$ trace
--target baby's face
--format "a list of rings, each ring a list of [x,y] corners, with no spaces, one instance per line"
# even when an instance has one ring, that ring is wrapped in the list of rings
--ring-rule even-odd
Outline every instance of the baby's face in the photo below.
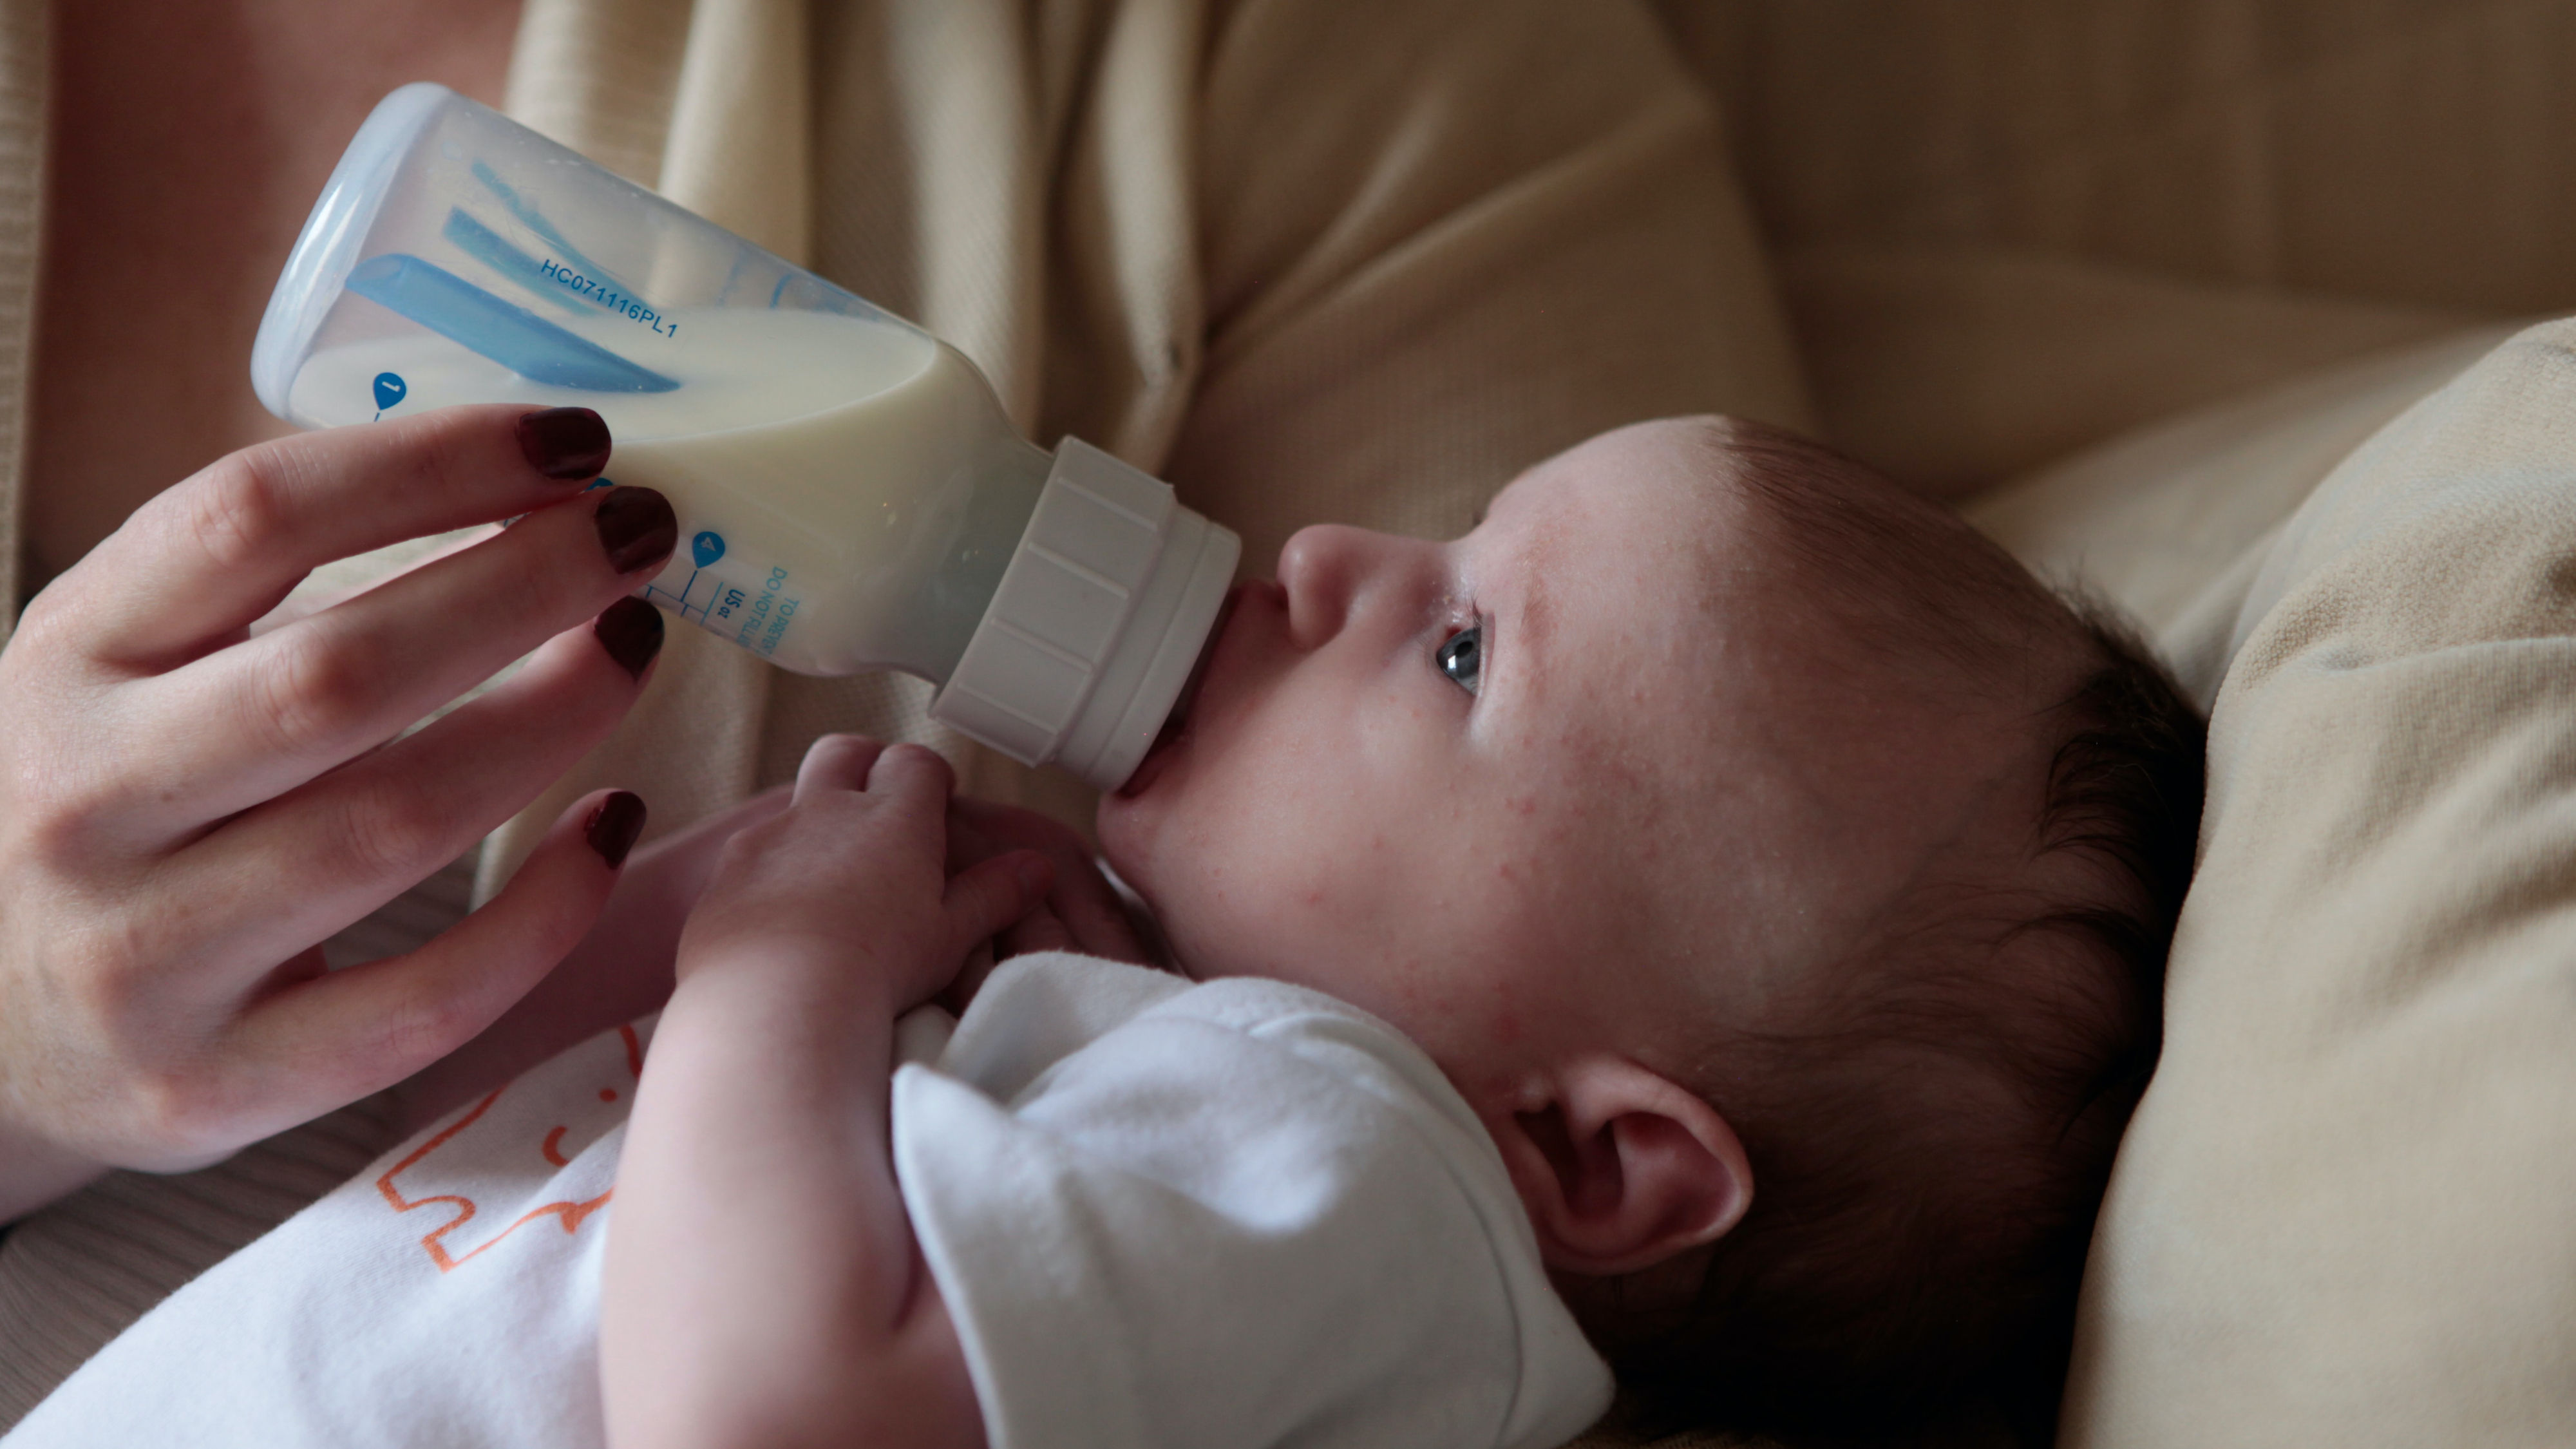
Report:
[[[1692,1068],[1671,1028],[1677,979],[1732,1019],[1759,1022],[1902,881],[1936,831],[1958,828],[1980,768],[1975,721],[1898,718],[1905,704],[1859,687],[1830,617],[1804,597],[1757,505],[1691,425],[1669,422],[1608,433],[1531,471],[1502,493],[1474,532],[1441,544],[1328,526],[1301,531],[1281,553],[1277,581],[1242,586],[1182,729],[1099,814],[1108,857],[1154,909],[1182,966],[1195,976],[1256,975],[1310,984],[1388,1019],[1419,1042],[1472,1098],[1508,1090],[1513,1070],[1576,1043],[1628,1052],[1665,1072]],[[1895,787],[1958,776],[1961,790]],[[1643,968],[1645,954],[1688,973]]]

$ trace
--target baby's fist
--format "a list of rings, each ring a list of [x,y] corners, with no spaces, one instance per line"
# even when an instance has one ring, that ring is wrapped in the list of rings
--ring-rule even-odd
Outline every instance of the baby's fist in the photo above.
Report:
[[[841,735],[823,737],[807,752],[787,812],[737,834],[682,939],[678,968],[682,978],[706,969],[783,972],[807,987],[824,978],[880,994],[883,1008],[897,1013],[932,997],[953,978],[970,950],[1030,913],[1044,898],[1053,874],[1045,858],[1028,850],[997,856],[950,877],[946,873],[946,810],[954,779],[945,761],[931,750]]]

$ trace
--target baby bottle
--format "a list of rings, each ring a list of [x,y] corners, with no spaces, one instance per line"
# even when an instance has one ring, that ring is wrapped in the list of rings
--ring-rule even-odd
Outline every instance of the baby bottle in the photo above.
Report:
[[[269,302],[251,359],[257,396],[277,416],[307,428],[359,423],[462,402],[589,406],[606,418],[615,440],[610,481],[659,489],[676,510],[684,543],[642,596],[784,668],[828,676],[895,668],[939,683],[933,716],[1027,764],[1055,762],[1106,790],[1125,782],[1162,728],[1216,618],[1241,548],[1235,534],[1178,505],[1169,486],[1074,438],[1049,453],[1018,437],[977,368],[939,339],[445,88],[422,82],[392,92],[360,128],[317,202]]]

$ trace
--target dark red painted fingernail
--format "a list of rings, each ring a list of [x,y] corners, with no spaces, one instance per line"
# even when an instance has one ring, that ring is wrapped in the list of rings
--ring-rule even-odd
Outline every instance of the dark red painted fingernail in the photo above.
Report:
[[[601,416],[586,407],[560,407],[525,413],[516,422],[517,439],[529,464],[545,476],[559,480],[581,480],[601,474],[609,462],[612,447],[610,431]]]
[[[622,790],[613,792],[593,811],[584,827],[585,840],[612,869],[621,866],[638,838],[647,818],[647,808],[638,794]]]
[[[662,648],[665,631],[661,610],[640,599],[629,597],[618,600],[595,619],[593,632],[611,658],[637,680]]]
[[[676,547],[677,523],[674,512],[664,496],[649,488],[621,487],[604,492],[594,514],[598,534],[612,567],[622,574],[661,564]]]

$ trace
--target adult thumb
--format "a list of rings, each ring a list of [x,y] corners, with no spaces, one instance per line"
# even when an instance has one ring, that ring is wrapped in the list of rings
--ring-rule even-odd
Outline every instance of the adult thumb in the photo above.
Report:
[[[968,949],[999,934],[1042,904],[1053,880],[1053,865],[1041,854],[1032,850],[1018,850],[979,863],[949,879],[943,900],[958,951]]]

